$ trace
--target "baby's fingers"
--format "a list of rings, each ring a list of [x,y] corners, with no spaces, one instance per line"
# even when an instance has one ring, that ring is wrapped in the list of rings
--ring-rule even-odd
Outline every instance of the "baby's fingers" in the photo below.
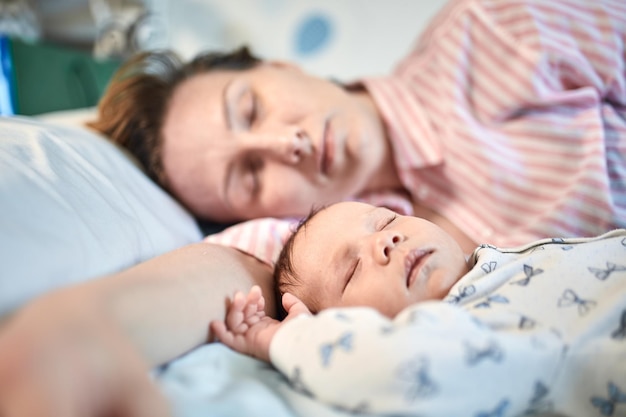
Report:
[[[246,299],[242,292],[237,292],[234,297],[228,309],[225,320],[225,324],[228,329],[233,332],[238,333],[245,333],[246,330],[247,332],[248,326],[245,321],[245,317]]]
[[[249,303],[255,303],[256,305],[257,311],[262,312],[264,312],[265,308],[265,299],[263,296],[261,288],[257,285],[254,285],[251,289],[249,295]]]
[[[265,309],[265,298],[261,295],[257,303],[257,310],[264,313]]]
[[[250,325],[256,324],[260,319],[260,313],[258,312],[257,305],[255,304],[253,305],[247,305],[244,314],[244,322]]]
[[[236,349],[236,335],[227,328],[226,324],[222,321],[215,320],[210,323],[211,330],[213,331],[216,338],[222,343],[231,348]]]
[[[257,323],[261,318],[265,316],[264,307],[265,309],[265,300],[262,294],[260,287],[256,285],[251,288],[251,289],[246,298],[246,305],[244,309],[244,319],[247,323],[252,324]]]
[[[247,302],[250,303],[257,303],[260,298],[262,298],[262,293],[261,288],[257,285],[253,285],[255,286],[252,286],[247,296]]]

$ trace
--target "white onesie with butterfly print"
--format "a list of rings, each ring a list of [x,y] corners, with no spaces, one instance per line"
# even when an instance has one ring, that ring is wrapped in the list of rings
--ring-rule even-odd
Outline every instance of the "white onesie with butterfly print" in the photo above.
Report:
[[[626,230],[617,230],[596,238],[586,239],[548,239],[511,250],[484,245],[476,249],[470,260],[474,266],[452,289],[445,300],[419,303],[407,308],[391,320],[368,308],[328,309],[315,316],[301,316],[284,325],[274,337],[270,350],[271,362],[289,378],[295,388],[335,407],[357,413],[429,416],[516,416],[546,413],[570,416],[626,416]]]

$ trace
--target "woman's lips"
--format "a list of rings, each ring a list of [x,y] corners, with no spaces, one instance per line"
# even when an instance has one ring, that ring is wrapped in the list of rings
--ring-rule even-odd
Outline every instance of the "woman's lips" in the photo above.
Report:
[[[334,157],[334,135],[331,127],[330,120],[325,123],[321,146],[320,153],[320,172],[324,175],[328,175],[331,169]]]
[[[433,251],[429,251],[420,249],[417,249],[410,252],[405,259],[406,283],[407,289],[415,282],[416,278],[420,271],[420,270],[425,263],[427,258]]]

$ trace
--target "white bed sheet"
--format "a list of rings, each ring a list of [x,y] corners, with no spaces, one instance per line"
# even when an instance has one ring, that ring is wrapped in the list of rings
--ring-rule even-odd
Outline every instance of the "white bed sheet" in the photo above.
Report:
[[[281,374],[266,363],[235,352],[220,343],[212,343],[198,348],[154,372],[154,378],[170,402],[175,417],[332,417],[355,416],[359,415],[338,410],[316,401],[294,389]]]

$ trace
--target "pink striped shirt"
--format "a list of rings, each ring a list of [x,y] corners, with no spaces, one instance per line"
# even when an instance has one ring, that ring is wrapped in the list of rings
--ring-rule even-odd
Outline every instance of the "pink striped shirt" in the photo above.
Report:
[[[387,126],[401,180],[414,200],[446,217],[476,242],[486,242],[502,247],[519,245],[544,237],[594,236],[626,224],[626,5],[620,0],[589,1],[561,0],[455,0],[446,5],[421,35],[414,49],[389,77],[361,80],[376,102]],[[220,234],[208,237],[207,241],[234,246],[271,264],[276,258],[295,221],[263,219],[240,224]],[[391,195],[364,196],[362,200],[381,205],[390,205],[410,215],[410,202]]]

